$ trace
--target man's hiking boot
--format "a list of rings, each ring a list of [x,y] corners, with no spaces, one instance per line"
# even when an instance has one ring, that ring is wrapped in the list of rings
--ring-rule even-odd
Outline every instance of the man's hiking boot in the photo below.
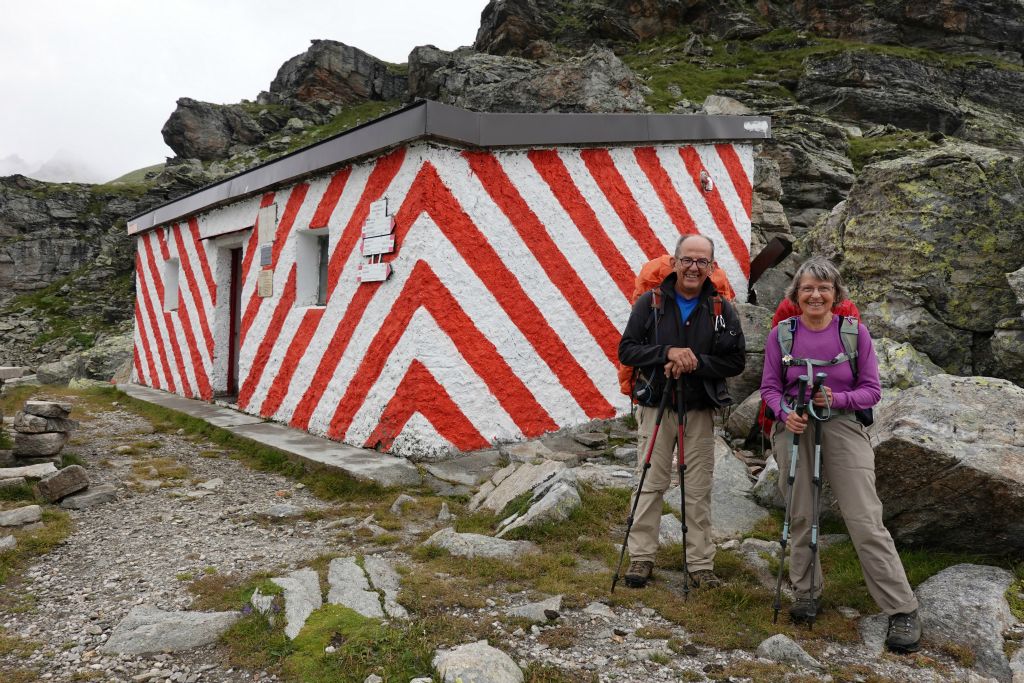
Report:
[[[818,600],[805,593],[796,597],[789,610],[790,619],[794,623],[811,623],[817,616],[820,612],[820,605]]]
[[[917,652],[920,648],[920,642],[922,631],[918,611],[896,614],[889,617],[888,628],[885,644],[889,650],[899,653],[910,653]]]
[[[704,569],[690,572],[689,576],[694,588],[704,588],[708,589],[721,587],[723,583],[721,579],[715,575],[713,571],[709,569]]]
[[[631,561],[627,572],[624,577],[625,583],[628,587],[637,588],[645,587],[652,577],[654,563],[651,561]]]

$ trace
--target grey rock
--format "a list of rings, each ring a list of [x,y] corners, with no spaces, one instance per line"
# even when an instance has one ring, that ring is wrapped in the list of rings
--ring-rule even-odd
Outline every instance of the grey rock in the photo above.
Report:
[[[594,463],[586,463],[574,469],[578,482],[587,484],[597,489],[612,488],[633,488],[638,478],[633,467],[626,469],[622,466],[612,465],[601,465]]]
[[[78,429],[79,423],[73,420],[62,418],[48,418],[30,414],[20,411],[16,413],[13,426],[15,431],[27,434],[31,434],[49,432],[71,432]]]
[[[72,409],[72,404],[46,401],[27,401],[24,405],[23,412],[32,415],[48,418],[67,418]]]
[[[1016,295],[1017,303],[1024,306],[1024,267],[1022,267],[1017,270],[1006,274],[1006,278],[1009,285],[1014,294]]]
[[[28,434],[15,432],[13,453],[17,457],[29,458],[54,456],[59,454],[68,440],[68,434],[60,432],[33,434]]]
[[[756,651],[757,655],[774,661],[791,664],[795,664],[812,669],[824,669],[823,665],[816,659],[812,657],[790,638],[782,634],[777,634],[761,642]]]
[[[417,499],[406,494],[400,494],[395,500],[389,509],[392,515],[401,516],[406,505],[416,503]]]
[[[20,526],[40,521],[42,517],[42,511],[40,505],[28,505],[4,511],[0,511],[0,526],[5,527],[16,526]]]
[[[601,617],[610,620],[615,618],[615,613],[608,605],[598,602],[592,602],[583,609],[584,613],[594,616]]]
[[[5,449],[0,451],[0,468],[6,468],[14,466],[18,463],[12,451],[8,449]]]
[[[6,380],[19,378],[24,376],[30,374],[30,368],[26,367],[8,366],[0,366],[0,382],[6,381]]]
[[[328,574],[328,581],[330,585],[328,603],[343,605],[367,617],[374,618],[383,618],[384,614],[378,593],[371,590],[364,571],[356,562],[354,557],[334,558],[329,565]]]
[[[885,651],[885,640],[887,635],[888,621],[887,615],[883,614],[876,614],[861,618],[858,624],[858,629],[865,648],[871,657],[875,659],[880,658]]]
[[[219,478],[214,478],[201,483],[197,485],[199,489],[200,488],[209,491],[215,491],[222,487],[224,483],[223,479]]]
[[[48,502],[52,503],[81,490],[89,486],[89,478],[85,469],[79,465],[71,465],[41,479],[37,485],[40,495]]]
[[[0,479],[9,479],[21,477],[35,479],[40,479],[57,471],[56,466],[52,463],[49,462],[18,467],[0,468]]]
[[[273,607],[274,595],[263,595],[258,588],[253,593],[250,600],[254,610],[262,614],[269,614]]]
[[[321,607],[323,603],[318,573],[312,569],[296,570],[285,576],[271,579],[272,582],[281,587],[284,591],[286,625],[284,630],[287,637],[293,639],[299,634],[310,614]]]
[[[0,491],[2,491],[19,488],[27,484],[27,479],[24,477],[12,478],[0,479]]]
[[[1024,319],[1017,318],[1000,321],[990,341],[993,364],[994,374],[1010,380],[1020,386],[1024,386]]]
[[[510,502],[527,492],[532,490],[540,484],[553,477],[559,472],[566,469],[566,464],[559,462],[546,460],[538,464],[525,463],[520,465],[513,473],[505,479],[480,503],[479,507],[500,513]]]
[[[1013,575],[1001,568],[966,564],[961,564],[945,569],[922,583],[917,589],[923,631],[931,642],[965,645],[976,655],[974,670],[1002,681],[1009,680],[1012,675],[1004,649],[1004,632],[1017,622],[1005,598],[1005,593],[1013,580]]]
[[[494,487],[500,485],[503,481],[514,473],[518,467],[517,462],[513,462],[508,465],[500,469],[491,477],[490,482]],[[510,455],[514,451],[509,451]]]
[[[539,440],[521,442],[501,445],[499,451],[510,459],[512,464],[519,463],[536,463],[541,460],[550,458],[552,451],[546,444]],[[498,485],[503,481],[502,473],[505,473],[508,468],[503,468],[492,477],[492,482]],[[508,472],[505,476],[512,473]]]
[[[267,511],[267,515],[273,518],[281,519],[298,516],[303,513],[303,509],[294,505],[286,503],[283,503],[274,505]]]
[[[423,545],[430,547],[437,547],[443,549],[456,556],[471,558],[476,557],[484,557],[502,559],[514,559],[526,553],[540,553],[539,547],[528,541],[510,541],[477,534],[465,533],[457,533],[451,528],[440,530],[424,541]]]
[[[884,410],[878,411],[872,431],[879,495],[884,504],[885,524],[896,540],[915,545],[940,545],[967,550],[996,553],[1024,549],[1024,445],[1018,425],[1020,415],[1024,415],[1024,389],[1005,380],[982,377],[965,378],[942,374],[927,378],[922,385],[904,391]],[[949,491],[971,492],[967,495],[948,496]],[[950,406],[956,406],[955,416],[950,415]]]
[[[492,476],[498,468],[498,464],[501,456],[497,450],[488,450],[459,456],[449,460],[424,464],[424,469],[437,478],[448,482],[470,486],[478,486]]]
[[[614,449],[613,456],[616,460],[620,460],[630,462],[636,462],[637,458],[637,446],[621,446]]]
[[[735,115],[739,116],[755,114],[755,112],[744,104],[732,98],[718,95],[710,95],[705,98],[703,105],[704,113],[708,115]]]
[[[683,542],[682,525],[680,518],[673,514],[663,514],[660,521],[659,540],[659,545],[662,546],[673,544],[680,544]]]
[[[770,570],[769,558],[778,558],[780,544],[776,541],[769,541],[753,538],[747,538],[741,542],[737,551],[757,577],[760,583],[767,588],[774,591],[776,582],[776,574]],[[785,594],[790,595],[792,590],[784,583],[783,590]]]
[[[914,349],[912,345],[906,342],[901,343],[887,338],[877,338],[873,340],[876,354],[879,362],[879,377],[883,388],[904,390],[922,384],[926,378],[943,373],[942,369],[933,363],[928,357]]]
[[[436,54],[423,55],[414,51],[410,56],[410,70],[429,74],[428,78],[416,78],[416,91],[410,90],[410,97],[424,97],[476,111],[501,112],[644,112],[647,86],[609,49],[593,45],[585,54],[544,64],[525,59],[461,51],[450,53],[441,67],[423,69],[418,62],[422,55],[436,64],[442,63]]]
[[[371,674],[364,679],[363,683],[384,683],[384,679],[379,676],[375,674]]]
[[[534,488],[534,493],[529,509],[521,516],[514,519],[508,518],[499,525],[501,531],[497,534],[500,538],[515,529],[546,522],[566,521],[574,509],[580,506],[582,502],[577,488],[575,473],[573,470],[562,470],[552,479],[546,481]]]
[[[728,378],[727,383],[730,395],[738,402],[759,389],[763,370],[765,342],[770,329],[773,310],[747,303],[737,302],[735,306],[744,334],[746,351],[744,368],[740,375]]]
[[[128,614],[114,629],[109,640],[98,648],[104,652],[131,655],[138,655],[165,652],[175,652],[192,649],[213,643],[241,616],[236,612],[169,612],[148,606],[139,606],[132,609]]]
[[[719,437],[715,438],[715,468],[712,486],[711,516],[713,537],[717,540],[740,535],[749,531],[768,513],[751,498],[750,493],[752,487],[748,477],[746,464],[739,460],[728,445]],[[666,492],[665,499],[670,507],[681,515],[681,498],[680,487],[676,486]]]
[[[1011,656],[1009,664],[1012,672],[1012,683],[1024,683],[1024,648],[1020,648]]]
[[[560,612],[562,596],[558,595],[544,600],[506,609],[506,615],[516,618],[526,619],[534,623],[545,623],[549,621],[547,614],[549,612]]]
[[[589,448],[596,449],[605,447],[608,442],[608,435],[602,432],[582,432],[574,435],[574,439],[579,443]]]
[[[17,546],[17,540],[15,536],[11,535],[6,535],[0,538],[0,552],[2,552],[13,549]]]
[[[453,521],[454,517],[450,511],[447,502],[442,502],[442,504],[436,520],[440,524],[445,525],[450,523]]]
[[[290,59],[282,65],[270,86],[270,93],[277,101],[286,102],[293,99],[303,102],[322,102],[346,105],[361,103],[370,100],[395,100],[406,99],[407,81],[405,76],[392,72],[386,63],[354,47],[333,40],[311,40],[311,46],[306,52]]]
[[[374,589],[383,593],[384,611],[388,617],[400,619],[408,619],[408,611],[396,601],[400,590],[400,576],[390,561],[379,556],[369,555],[364,557],[364,568]]]
[[[433,665],[444,683],[523,683],[524,679],[523,673],[511,658],[503,652],[488,645],[486,641],[482,640],[474,643],[459,646],[449,650],[440,650],[435,653]]]
[[[117,499],[116,487],[112,484],[103,484],[96,486],[91,486],[85,490],[67,497],[61,501],[60,506],[67,509],[84,509],[104,503],[113,501]]]
[[[730,436],[737,439],[747,439],[755,425],[761,401],[760,392],[756,390],[731,410],[725,427]]]

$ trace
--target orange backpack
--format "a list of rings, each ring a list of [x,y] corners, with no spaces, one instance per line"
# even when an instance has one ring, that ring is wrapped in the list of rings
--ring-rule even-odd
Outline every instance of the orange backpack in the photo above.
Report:
[[[672,270],[670,254],[666,254],[646,263],[640,270],[636,278],[631,300],[633,305],[644,292],[658,289],[664,280]],[[710,278],[720,296],[730,301],[735,300],[735,294],[724,272],[720,268],[716,268],[711,274]],[[633,379],[634,368],[619,363],[618,376],[621,393],[632,397]]]

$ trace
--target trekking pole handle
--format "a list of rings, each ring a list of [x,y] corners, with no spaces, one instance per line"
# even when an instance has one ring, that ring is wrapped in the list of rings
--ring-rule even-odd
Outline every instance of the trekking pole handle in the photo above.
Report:
[[[800,375],[798,381],[798,390],[795,408],[796,413],[802,417],[808,404],[805,397],[806,391],[810,378],[806,375]],[[799,445],[800,434],[793,434],[793,446]]]

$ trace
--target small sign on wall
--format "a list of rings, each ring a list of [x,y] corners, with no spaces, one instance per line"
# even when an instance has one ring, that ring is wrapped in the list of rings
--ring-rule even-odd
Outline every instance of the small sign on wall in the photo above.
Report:
[[[273,263],[273,246],[269,244],[265,245],[261,245],[259,253],[260,261],[260,266],[271,266]]]
[[[370,238],[371,237],[363,238],[362,247],[362,256],[370,256],[390,253],[394,251],[395,238],[393,234],[388,234]]]
[[[361,255],[370,259],[369,262],[360,265],[357,278],[359,282],[381,282],[386,280],[392,272],[391,264],[381,261],[382,255],[395,252],[395,238],[393,233],[395,228],[395,217],[388,214],[388,201],[387,196],[370,204],[369,213],[363,227],[362,232]]]
[[[376,262],[374,263],[365,263],[360,265],[359,269],[358,278],[359,282],[381,282],[387,280],[392,272],[390,264],[385,262]]]
[[[258,242],[261,244],[273,242],[275,238],[277,223],[277,204],[272,204],[269,206],[260,208],[257,219],[258,231]]]
[[[266,298],[273,296],[273,270],[261,270],[258,275],[257,286],[257,293],[259,297]]]

